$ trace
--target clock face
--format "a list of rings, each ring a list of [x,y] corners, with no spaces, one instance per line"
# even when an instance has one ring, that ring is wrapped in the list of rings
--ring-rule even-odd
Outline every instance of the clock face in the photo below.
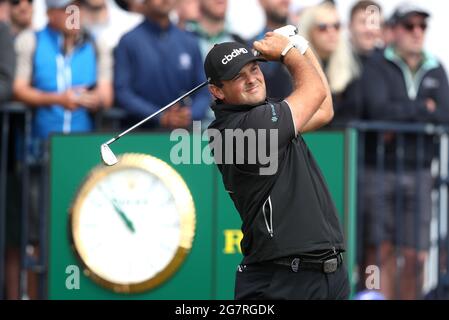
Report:
[[[161,283],[173,274],[182,262],[192,245],[195,225],[194,207],[191,195],[183,179],[166,163],[150,156],[137,154],[125,154],[120,157],[118,163],[113,167],[96,167],[81,188],[72,208],[71,219],[72,240],[76,251],[86,268],[86,273],[99,283],[117,292],[135,292],[147,290]]]

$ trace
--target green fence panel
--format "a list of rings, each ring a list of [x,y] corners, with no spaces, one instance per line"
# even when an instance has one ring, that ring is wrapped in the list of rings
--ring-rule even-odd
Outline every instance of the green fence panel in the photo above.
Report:
[[[208,258],[213,253],[212,240],[213,192],[212,188],[215,170],[214,166],[198,165],[181,165],[172,166],[183,178],[189,187],[192,194],[196,209],[196,231],[192,249],[186,260],[172,278],[160,286],[150,291],[139,294],[117,294],[101,287],[85,276],[81,274],[80,288],[71,290],[66,288],[66,281],[70,274],[66,273],[67,267],[74,265],[80,266],[69,241],[68,230],[68,211],[77,191],[83,180],[92,168],[100,164],[100,144],[109,139],[111,135],[72,135],[68,136],[52,136],[51,141],[50,187],[50,226],[49,249],[49,283],[48,287],[50,299],[212,299],[212,260]],[[170,150],[177,143],[169,140],[169,134],[138,134],[126,137],[126,143],[117,142],[111,147],[117,155],[127,152],[132,152],[149,154],[170,163]]]
[[[56,135],[51,138],[50,161],[50,218],[48,287],[50,299],[232,299],[236,267],[241,259],[239,244],[241,237],[239,216],[230,198],[224,189],[220,174],[214,165],[205,164],[203,159],[193,158],[194,150],[208,153],[206,142],[201,140],[198,135],[189,136],[190,161],[197,164],[173,164],[170,160],[170,153],[174,147],[179,146],[179,140],[171,141],[168,133],[145,133],[128,136],[111,146],[117,155],[124,153],[142,153],[151,155],[165,161],[183,177],[191,192],[195,203],[197,225],[192,250],[178,271],[160,286],[140,294],[121,294],[115,293],[98,285],[81,273],[79,289],[68,288],[66,282],[71,275],[68,268],[73,265],[82,268],[70,244],[68,230],[68,211],[79,188],[90,171],[100,164],[99,146],[109,139],[111,135],[89,134],[72,135],[68,136]],[[304,136],[316,158],[325,177],[338,210],[346,235],[348,246],[347,264],[351,275],[355,261],[355,195],[355,135],[349,131],[321,131],[311,134]]]

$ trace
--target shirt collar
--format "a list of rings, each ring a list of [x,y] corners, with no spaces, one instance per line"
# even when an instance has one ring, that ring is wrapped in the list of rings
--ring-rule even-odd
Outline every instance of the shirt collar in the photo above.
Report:
[[[51,26],[48,23],[46,27],[47,32],[54,43],[58,47],[61,52],[63,51],[64,38],[64,34],[61,32],[55,29]],[[78,35],[75,41],[75,44],[74,49],[82,47],[85,44],[91,41],[93,41],[92,37],[87,30],[83,28]]]
[[[198,22],[194,21],[191,21],[186,24],[186,30],[187,30],[194,33],[203,38],[207,39],[211,41],[219,39],[224,36],[229,34],[227,24],[225,24],[224,29],[219,32],[215,34],[208,33]]]
[[[243,112],[247,112],[254,108],[268,103],[268,100],[266,100],[262,103],[258,105],[231,105],[223,103],[218,102],[214,103],[211,107],[215,114],[216,118],[220,118],[227,115],[235,113]]]
[[[421,63],[420,69],[423,69],[427,71],[433,69],[438,68],[439,64],[437,59],[429,52],[427,51],[423,51],[422,53],[423,59]],[[384,57],[388,60],[393,62],[401,67],[405,64],[404,60],[398,55],[394,47],[390,46],[385,49],[384,53]]]
[[[170,22],[168,26],[169,27],[163,28],[158,24],[151,20],[147,18],[143,21],[143,24],[147,30],[148,30],[153,33],[160,34],[167,32],[168,32],[174,25]]]

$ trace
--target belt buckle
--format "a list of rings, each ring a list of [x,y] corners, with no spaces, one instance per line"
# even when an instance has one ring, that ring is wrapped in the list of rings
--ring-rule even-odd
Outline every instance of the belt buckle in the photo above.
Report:
[[[333,259],[326,260],[323,264],[323,269],[324,273],[332,273],[336,271],[338,267],[338,259],[336,258],[331,258]]]
[[[297,273],[299,268],[300,259],[298,258],[294,258],[291,263],[291,268],[293,272]]]

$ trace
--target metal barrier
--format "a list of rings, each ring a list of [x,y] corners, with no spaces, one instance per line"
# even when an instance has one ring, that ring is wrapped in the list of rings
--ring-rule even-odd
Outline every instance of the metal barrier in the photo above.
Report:
[[[0,300],[5,299],[6,239],[6,209],[8,182],[8,151],[11,131],[10,120],[11,116],[15,115],[23,118],[23,126],[20,130],[20,137],[13,137],[22,140],[20,144],[23,148],[20,152],[22,158],[18,160],[20,167],[21,191],[21,202],[20,251],[20,260],[19,298],[28,299],[27,290],[27,283],[28,271],[33,271],[39,275],[39,298],[43,300],[46,296],[47,254],[47,224],[48,202],[48,148],[44,148],[43,158],[38,161],[29,155],[27,146],[29,146],[32,132],[31,133],[32,110],[21,103],[12,102],[0,105],[1,124],[0,185]],[[36,258],[30,250],[29,241],[29,233],[30,201],[30,193],[32,186],[39,190],[38,200],[39,226],[38,236],[39,240],[38,257]],[[119,109],[110,109],[95,113],[94,119],[96,127],[100,129],[106,128],[112,130],[118,130],[122,119],[126,118],[126,112]],[[38,173],[31,175],[31,169]]]
[[[394,151],[394,174],[400,178],[404,175],[406,143],[408,137],[412,135],[416,137],[416,164],[414,172],[416,181],[421,181],[420,169],[425,167],[425,145],[428,138],[433,137],[435,145],[439,147],[435,155],[433,175],[435,181],[433,189],[434,197],[434,208],[432,212],[431,253],[427,261],[428,278],[426,291],[434,289],[434,298],[442,298],[449,285],[447,268],[449,264],[449,242],[447,236],[448,227],[449,141],[449,127],[426,124],[417,124],[378,122],[351,122],[345,126],[356,129],[358,133],[358,187],[357,204],[358,208],[357,235],[358,240],[357,257],[359,266],[363,266],[363,258],[366,248],[362,241],[365,235],[364,194],[366,167],[365,150],[370,146],[366,144],[366,137],[372,133],[375,137],[375,170],[377,174],[379,193],[385,188],[384,173],[392,168],[386,168],[387,145],[382,137],[385,133],[394,133],[396,140],[396,147]],[[35,163],[28,157],[26,147],[31,136],[31,123],[32,111],[17,102],[0,106],[1,122],[0,186],[0,299],[4,299],[5,276],[5,229],[7,178],[8,142],[10,131],[10,114],[19,114],[24,120],[22,131],[23,135],[24,157],[21,164],[22,194],[21,257],[20,298],[27,298],[26,294],[27,270],[33,270],[40,275],[40,289],[39,298],[46,298],[47,248],[47,217],[48,175],[45,155],[43,163]],[[39,236],[40,242],[39,259],[35,259],[27,252],[29,223],[30,166],[40,168],[40,189],[43,193],[40,198],[39,211],[40,221]],[[127,115],[122,110],[113,109],[96,113],[95,120],[98,130],[119,130],[121,120]],[[394,209],[397,220],[404,211],[404,197],[397,181]],[[394,239],[398,241],[403,232],[401,224]],[[415,227],[414,240],[419,240],[419,229]],[[415,209],[414,220],[419,221],[420,211]],[[376,259],[379,266],[381,257],[378,251]],[[359,277],[360,288],[363,288],[363,277]],[[399,251],[396,251],[398,263],[401,259]],[[418,192],[414,193],[419,196],[419,190],[422,186],[418,183]],[[363,274],[361,267],[358,275]],[[417,199],[417,208],[421,200]],[[397,288],[401,283],[395,282]]]
[[[6,211],[7,189],[7,185],[8,175],[7,171],[8,163],[8,153],[10,134],[10,121],[11,115],[17,115],[23,117],[24,123],[22,130],[23,134],[30,131],[31,123],[31,112],[23,105],[19,103],[8,103],[0,106],[1,122],[1,144],[0,167],[0,299],[4,299],[5,277],[5,269],[6,225]],[[23,169],[23,185],[22,194],[27,194],[27,175],[26,164]],[[24,205],[21,213],[22,219],[28,215]]]
[[[447,205],[448,167],[448,137],[449,127],[429,124],[381,122],[352,122],[347,125],[358,131],[358,209],[357,235],[358,241],[357,260],[360,267],[359,290],[366,289],[364,276],[367,264],[366,256],[369,246],[376,247],[375,266],[382,266],[385,261],[382,243],[386,239],[394,244],[394,266],[397,271],[394,281],[395,298],[402,298],[400,275],[404,270],[406,260],[403,254],[403,249],[409,249],[409,244],[403,242],[411,228],[407,223],[402,223],[406,217],[407,212],[414,201],[412,224],[412,249],[419,253],[423,228],[423,216],[429,214],[431,218],[429,225],[429,254],[426,260],[426,292],[434,288],[432,298],[443,298],[445,293],[447,298],[448,281],[447,266],[449,266],[449,243],[447,236],[448,209]],[[427,173],[433,177],[433,204],[427,210],[421,202]],[[387,222],[388,203],[394,208],[393,221],[393,238],[385,237],[383,226]],[[418,261],[415,266],[415,284],[416,298],[423,298],[423,289],[418,280],[420,274]],[[414,184],[414,200],[410,200],[410,194],[404,194],[402,184],[406,178]],[[431,148],[429,141],[436,147],[431,162],[425,160]],[[370,210],[376,211],[376,222],[366,214]],[[367,159],[368,149],[375,150],[375,158]],[[376,198],[372,196],[372,189],[374,172]],[[388,185],[390,181],[389,177],[394,177],[394,186]],[[416,157],[410,161],[411,149]],[[366,240],[374,233],[374,241]],[[376,202],[369,202],[369,193]],[[390,139],[390,144],[385,141],[385,137]],[[366,145],[374,140],[375,145]],[[390,193],[394,188],[394,196]],[[430,228],[436,224],[438,228]],[[371,230],[377,225],[377,230]],[[392,137],[395,143],[391,143]]]

